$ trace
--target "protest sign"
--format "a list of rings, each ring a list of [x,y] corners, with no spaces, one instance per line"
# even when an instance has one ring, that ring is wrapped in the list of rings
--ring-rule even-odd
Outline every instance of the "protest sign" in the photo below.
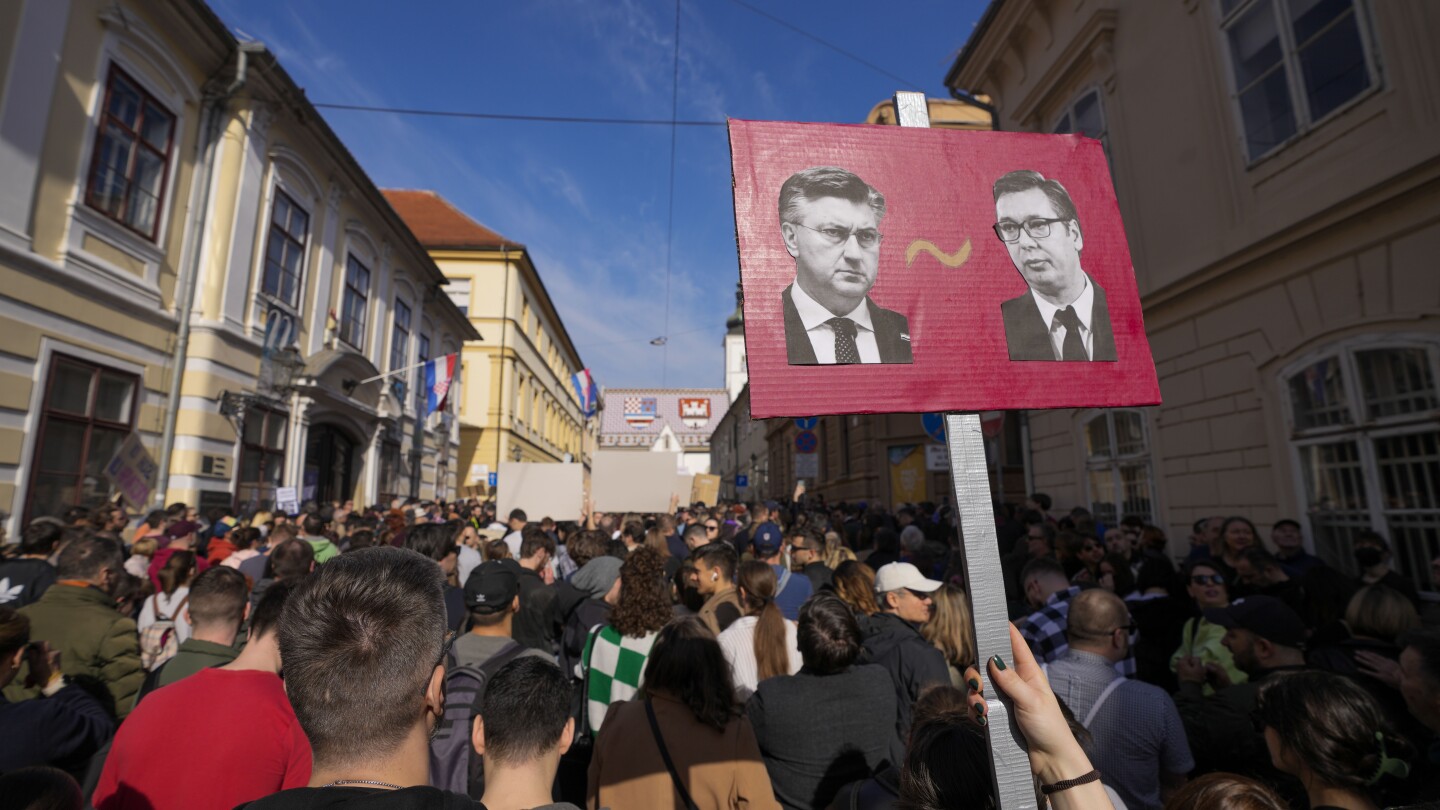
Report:
[[[752,416],[758,418],[831,414],[1152,405],[1161,398],[1145,334],[1136,282],[1102,144],[1079,136],[730,120],[729,124]]]
[[[498,466],[497,503],[497,515],[509,515],[512,509],[520,508],[534,521],[547,516],[557,520],[581,520],[584,496],[583,465],[577,464],[502,462]]]
[[[677,474],[677,453],[665,452],[616,451],[598,451],[593,455],[591,483],[594,509],[605,512],[662,513],[668,511],[670,497],[678,491],[681,476]],[[687,476],[683,492],[677,493],[682,499],[689,495],[690,483]]]
[[[156,484],[158,468],[141,441],[138,433],[132,432],[119,447],[105,469],[105,474],[131,507],[138,510],[147,508]]]
[[[696,474],[693,479],[689,502],[694,503],[699,502],[711,506],[715,505],[719,498],[720,476],[709,474]]]
[[[276,503],[276,509],[282,513],[292,515],[299,513],[299,505],[297,491],[296,487],[278,487],[276,491],[275,499]]]

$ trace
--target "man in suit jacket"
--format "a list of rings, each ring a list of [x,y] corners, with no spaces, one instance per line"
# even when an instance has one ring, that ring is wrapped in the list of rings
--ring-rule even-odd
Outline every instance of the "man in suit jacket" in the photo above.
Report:
[[[1004,302],[1001,306],[1010,360],[1116,361],[1116,349],[1104,290],[1080,266],[1083,237],[1075,207],[1063,185],[1032,170],[1017,170],[1000,177],[994,185],[997,221],[993,228],[1006,247],[1015,266],[1030,287],[1026,294]]]
[[[879,245],[882,237],[878,227],[885,213],[884,196],[853,173],[838,167],[815,167],[793,174],[781,187],[779,202],[781,232],[788,252],[796,260],[796,280],[782,294],[788,361],[793,364],[913,363],[907,317],[879,306],[868,295],[878,276]]]

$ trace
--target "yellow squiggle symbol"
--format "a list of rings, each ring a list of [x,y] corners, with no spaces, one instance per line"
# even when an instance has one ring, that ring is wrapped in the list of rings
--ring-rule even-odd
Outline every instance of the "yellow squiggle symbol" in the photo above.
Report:
[[[969,238],[954,254],[948,254],[944,252],[931,241],[922,239],[911,242],[906,251],[906,261],[907,267],[911,265],[919,253],[927,252],[934,256],[942,265],[951,268],[959,267],[967,261],[970,255],[972,246]]]

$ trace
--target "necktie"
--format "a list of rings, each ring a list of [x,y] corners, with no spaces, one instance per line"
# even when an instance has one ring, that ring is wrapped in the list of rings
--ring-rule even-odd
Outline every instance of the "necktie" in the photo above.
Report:
[[[1081,323],[1073,306],[1068,306],[1064,309],[1057,311],[1054,317],[1054,326],[1064,326],[1066,330],[1062,348],[1062,361],[1085,361],[1089,359],[1080,333]]]
[[[848,318],[837,317],[829,319],[826,323],[830,325],[834,334],[835,362],[839,364],[851,364],[860,363],[855,337],[857,328],[854,322]]]

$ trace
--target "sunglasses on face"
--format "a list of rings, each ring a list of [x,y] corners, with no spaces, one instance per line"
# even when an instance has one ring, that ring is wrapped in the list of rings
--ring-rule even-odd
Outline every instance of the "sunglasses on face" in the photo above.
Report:
[[[718,531],[719,526],[715,524],[706,524],[704,528],[708,531]]]
[[[1207,585],[1214,585],[1221,586],[1225,585],[1226,581],[1222,575],[1216,574],[1210,575],[1192,575],[1190,579],[1193,584],[1202,586]]]

